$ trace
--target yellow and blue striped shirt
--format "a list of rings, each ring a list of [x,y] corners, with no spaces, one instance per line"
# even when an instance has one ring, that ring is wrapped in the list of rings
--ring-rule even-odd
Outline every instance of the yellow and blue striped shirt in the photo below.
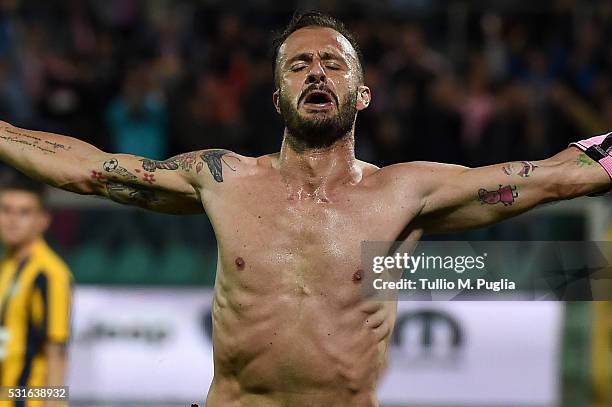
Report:
[[[2,386],[45,386],[47,374],[45,351],[45,345],[50,342],[65,344],[69,340],[72,277],[67,266],[49,247],[42,239],[34,244],[30,256],[19,262],[6,256],[0,263],[0,382]],[[14,407],[25,406],[25,403],[16,402]],[[29,402],[27,406],[33,406],[38,403]]]

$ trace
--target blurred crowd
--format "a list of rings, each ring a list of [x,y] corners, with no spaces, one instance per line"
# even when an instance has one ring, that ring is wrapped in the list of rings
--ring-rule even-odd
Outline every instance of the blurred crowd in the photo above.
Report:
[[[126,152],[159,159],[181,152],[206,148],[227,148],[249,156],[278,151],[284,126],[272,106],[273,87],[269,49],[271,31],[282,29],[296,9],[319,9],[341,18],[356,33],[365,57],[366,84],[373,90],[373,105],[359,115],[356,136],[358,157],[380,165],[413,160],[431,160],[474,166],[509,160],[541,159],[558,151],[572,141],[612,129],[612,3],[607,1],[545,0],[536,2],[435,0],[337,1],[290,1],[254,0],[245,2],[145,0],[58,0],[36,1],[0,0],[0,119],[20,126],[73,135],[109,152]]]

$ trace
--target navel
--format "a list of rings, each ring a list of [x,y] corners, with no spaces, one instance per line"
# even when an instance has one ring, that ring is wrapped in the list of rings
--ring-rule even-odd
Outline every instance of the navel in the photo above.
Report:
[[[238,257],[235,259],[235,263],[238,269],[240,270],[244,269],[245,265],[245,262],[242,257]]]
[[[352,281],[355,283],[360,283],[362,279],[362,271],[363,270],[359,269],[354,273],[353,273],[352,277]]]

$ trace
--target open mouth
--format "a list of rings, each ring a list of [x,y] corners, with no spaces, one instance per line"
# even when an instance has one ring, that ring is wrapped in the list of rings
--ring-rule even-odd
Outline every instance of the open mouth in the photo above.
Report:
[[[321,91],[313,91],[308,94],[304,99],[304,106],[310,109],[318,110],[321,109],[326,109],[334,106],[334,99],[329,93]]]

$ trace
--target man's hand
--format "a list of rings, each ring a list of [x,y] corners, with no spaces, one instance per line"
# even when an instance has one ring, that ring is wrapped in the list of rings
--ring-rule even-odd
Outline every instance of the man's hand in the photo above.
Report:
[[[422,209],[415,221],[416,226],[423,229],[425,233],[446,233],[485,226],[522,213],[540,204],[553,201],[569,199],[606,190],[610,185],[610,178],[602,167],[577,148],[571,147],[548,159],[530,162],[524,161],[507,163],[476,168],[468,168],[460,166],[434,163],[414,163],[418,171],[423,200]]]
[[[201,189],[213,189],[224,181],[224,171],[232,170],[241,158],[226,150],[206,150],[182,154],[163,161],[157,161],[131,155],[106,153],[86,143],[74,138],[43,132],[21,129],[0,121],[0,159],[4,161],[31,177],[56,187],[81,194],[97,194],[121,203],[133,205],[160,212],[178,214],[196,214],[204,212],[200,196]]]
[[[46,386],[63,386],[65,385],[67,357],[66,352],[66,345],[63,343],[50,342],[46,344],[45,353],[47,364],[47,377]]]

